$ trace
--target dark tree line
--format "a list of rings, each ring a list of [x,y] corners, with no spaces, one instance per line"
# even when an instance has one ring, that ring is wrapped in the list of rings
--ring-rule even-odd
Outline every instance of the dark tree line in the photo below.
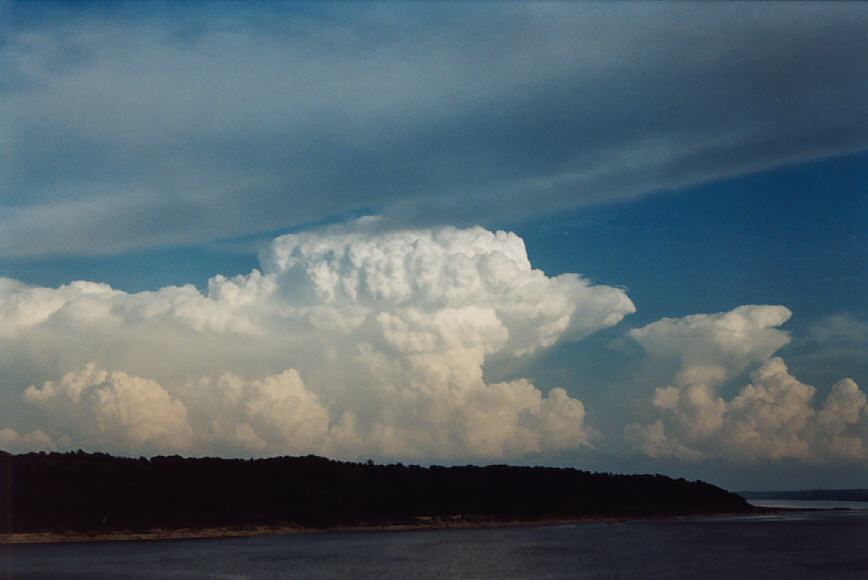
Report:
[[[437,518],[533,519],[590,516],[643,516],[750,511],[743,498],[706,483],[655,475],[616,475],[555,468],[498,466],[430,467],[341,462],[314,456],[248,460],[209,458],[184,458],[177,456],[133,459],[80,452],[68,453],[34,453],[15,455],[0,452],[2,471],[2,531],[100,531],[163,528],[269,525],[300,525],[316,527],[363,524],[412,523]]]

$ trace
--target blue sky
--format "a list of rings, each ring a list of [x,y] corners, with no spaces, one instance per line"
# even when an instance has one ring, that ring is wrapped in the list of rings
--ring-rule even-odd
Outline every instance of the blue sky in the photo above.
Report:
[[[0,276],[9,280],[0,303],[10,317],[7,350],[19,358],[0,360],[0,430],[0,444],[28,447],[99,446],[104,436],[46,411],[23,391],[77,372],[120,401],[129,391],[111,372],[153,381],[178,421],[151,427],[145,440],[122,421],[115,426],[130,441],[115,452],[174,449],[234,454],[281,450],[272,428],[192,394],[192,383],[242,376],[254,402],[275,372],[298,368],[302,398],[313,418],[326,413],[331,446],[311,450],[450,461],[450,446],[464,437],[476,460],[504,457],[620,469],[661,469],[747,485],[857,483],[868,474],[868,408],[852,417],[835,410],[862,406],[868,378],[868,121],[867,8],[859,4],[316,4],[163,4],[147,13],[140,5],[6,3],[1,47]],[[493,295],[448,307],[476,314],[466,360],[450,351],[428,352],[447,375],[480,368],[479,397],[506,383],[514,401],[526,377],[549,404],[517,411],[519,433],[470,425],[485,413],[465,407],[467,431],[452,431],[439,448],[383,441],[369,434],[391,429],[411,443],[418,434],[378,416],[382,384],[352,387],[358,368],[322,370],[300,356],[299,336],[274,321],[313,299],[299,289],[325,268],[343,285],[373,273],[354,262],[336,266],[334,255],[390,255],[400,232],[459,231],[418,238],[398,261],[407,265],[446,252],[443,267],[460,260],[457,245],[468,243],[483,276],[489,253],[523,261],[504,238],[472,243],[473,226],[513,232],[523,239],[531,266],[545,273],[551,289],[531,297],[527,280]],[[394,330],[420,324],[451,345],[442,304],[419,295],[394,304],[383,292],[336,307],[333,294],[321,304],[352,320],[364,304],[369,321],[333,343],[340,354],[362,341],[400,367],[405,386],[435,379],[412,375],[416,359],[395,344]],[[184,365],[133,356],[138,341],[239,351],[225,331],[269,338],[259,355]],[[546,414],[559,386],[571,397],[558,408],[582,424],[571,431]],[[77,279],[106,284],[129,294],[91,296],[96,290],[56,289]],[[354,448],[337,429],[339,412],[361,417]],[[219,415],[236,435],[204,434],[196,423]],[[64,351],[67,332],[95,336],[88,349]],[[593,295],[557,276],[572,272],[597,285]],[[141,307],[182,324],[157,328]],[[509,339],[496,338],[484,312],[492,312]],[[295,267],[277,259],[287,247],[296,247]],[[513,344],[519,334],[539,337],[521,348]],[[194,284],[199,294],[169,288]],[[802,426],[783,432],[775,421]],[[98,411],[83,407],[79,423]],[[344,388],[318,386],[326,377]]]

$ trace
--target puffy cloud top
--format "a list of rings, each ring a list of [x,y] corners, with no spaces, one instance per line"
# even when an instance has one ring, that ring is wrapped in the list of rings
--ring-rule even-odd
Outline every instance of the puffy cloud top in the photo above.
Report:
[[[491,329],[493,320],[498,320],[501,331],[475,337],[471,342],[488,342],[487,351],[500,350],[499,341],[506,339],[506,350],[519,355],[549,346],[568,331],[573,338],[580,338],[600,328],[616,324],[635,308],[624,292],[618,288],[590,285],[575,274],[566,274],[551,278],[530,266],[523,240],[514,234],[501,231],[492,232],[479,228],[463,229],[442,229],[376,233],[345,232],[326,234],[299,234],[283,236],[275,241],[265,259],[266,272],[280,283],[294,303],[348,308],[356,305],[379,310],[400,309],[421,324],[421,313],[435,311],[464,311],[483,323],[452,326],[452,339],[457,332],[486,327]],[[394,322],[386,315],[379,319],[385,326]],[[394,339],[397,326],[391,326]],[[485,323],[487,312],[493,317]]]

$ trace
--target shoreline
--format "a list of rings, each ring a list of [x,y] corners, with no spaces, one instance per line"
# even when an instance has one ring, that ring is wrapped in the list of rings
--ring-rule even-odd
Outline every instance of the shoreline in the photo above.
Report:
[[[587,523],[618,523],[637,520],[681,520],[686,519],[756,515],[790,510],[765,509],[755,512],[679,514],[656,516],[589,516],[570,518],[553,518],[530,520],[450,519],[403,524],[343,525],[324,528],[307,527],[299,525],[200,528],[154,529],[139,532],[127,531],[95,532],[24,532],[0,533],[0,545],[20,545],[143,541],[157,541],[257,537],[284,535],[338,533],[428,531],[434,530],[539,527],[582,524]]]

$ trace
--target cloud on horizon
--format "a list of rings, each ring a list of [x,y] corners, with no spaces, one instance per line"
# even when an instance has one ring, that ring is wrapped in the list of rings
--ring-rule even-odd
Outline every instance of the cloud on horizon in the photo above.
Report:
[[[738,462],[789,459],[808,462],[865,460],[868,456],[868,399],[852,379],[839,380],[818,403],[816,389],[794,378],[777,353],[791,338],[781,327],[792,315],[783,305],[745,305],[727,312],[662,319],[627,333],[643,349],[649,365],[629,380],[638,384],[670,374],[649,396],[631,385],[610,386],[610,405],[587,410],[583,402],[560,387],[546,391],[513,372],[498,382],[485,378],[494,366],[500,375],[565,340],[578,340],[619,323],[636,309],[624,289],[591,283],[575,273],[551,277],[531,266],[522,239],[509,232],[447,227],[382,232],[376,220],[364,219],[351,224],[278,237],[261,257],[262,269],[231,278],[215,275],[204,293],[192,286],[169,286],[153,292],[126,293],[98,283],[81,281],[55,288],[31,287],[12,279],[0,279],[0,447],[11,450],[82,448],[128,454],[174,453],[249,456],[317,453],[335,457],[454,461],[542,456],[597,445],[615,455],[637,450],[651,457],[686,461],[723,460]],[[617,425],[624,432],[598,431],[593,417],[638,404],[638,416]],[[810,330],[861,339],[862,324],[839,315]],[[752,382],[733,391],[733,383],[749,370]]]
[[[645,423],[631,423],[624,428],[628,440],[650,456],[685,460],[722,459],[737,462],[764,460],[796,459],[811,462],[868,460],[868,399],[852,379],[846,378],[836,382],[821,403],[815,403],[817,389],[801,382],[791,375],[783,359],[771,356],[790,341],[789,334],[777,328],[789,319],[791,312],[782,306],[742,306],[726,313],[694,315],[678,319],[664,319],[631,331],[630,335],[652,356],[677,360],[678,370],[669,385],[656,388],[649,404],[651,419]],[[751,382],[728,398],[722,392],[743,370],[757,366],[750,375]],[[837,317],[822,328],[859,329],[854,322]]]
[[[57,288],[30,287],[12,279],[0,279],[0,439],[5,448],[86,448],[132,454],[166,452],[246,456],[315,453],[348,458],[366,457],[455,459],[509,457],[574,448],[588,442],[584,404],[557,387],[545,393],[522,377],[491,384],[484,379],[484,366],[494,360],[527,357],[565,339],[577,340],[618,323],[636,309],[623,289],[590,283],[574,273],[550,277],[530,265],[523,241],[513,233],[447,228],[382,232],[369,219],[352,225],[278,237],[262,260],[262,270],[231,278],[213,276],[205,294],[190,285],[130,294],[94,282],[77,282]]]
[[[607,202],[807,160],[864,150],[868,144],[868,36],[868,6],[861,4],[531,4],[271,5],[252,11],[236,5],[161,6],[157,11],[133,5],[97,8],[5,3],[0,55],[0,257],[109,254],[258,234],[366,211],[386,215],[385,227],[438,224],[494,226],[579,205]]]

